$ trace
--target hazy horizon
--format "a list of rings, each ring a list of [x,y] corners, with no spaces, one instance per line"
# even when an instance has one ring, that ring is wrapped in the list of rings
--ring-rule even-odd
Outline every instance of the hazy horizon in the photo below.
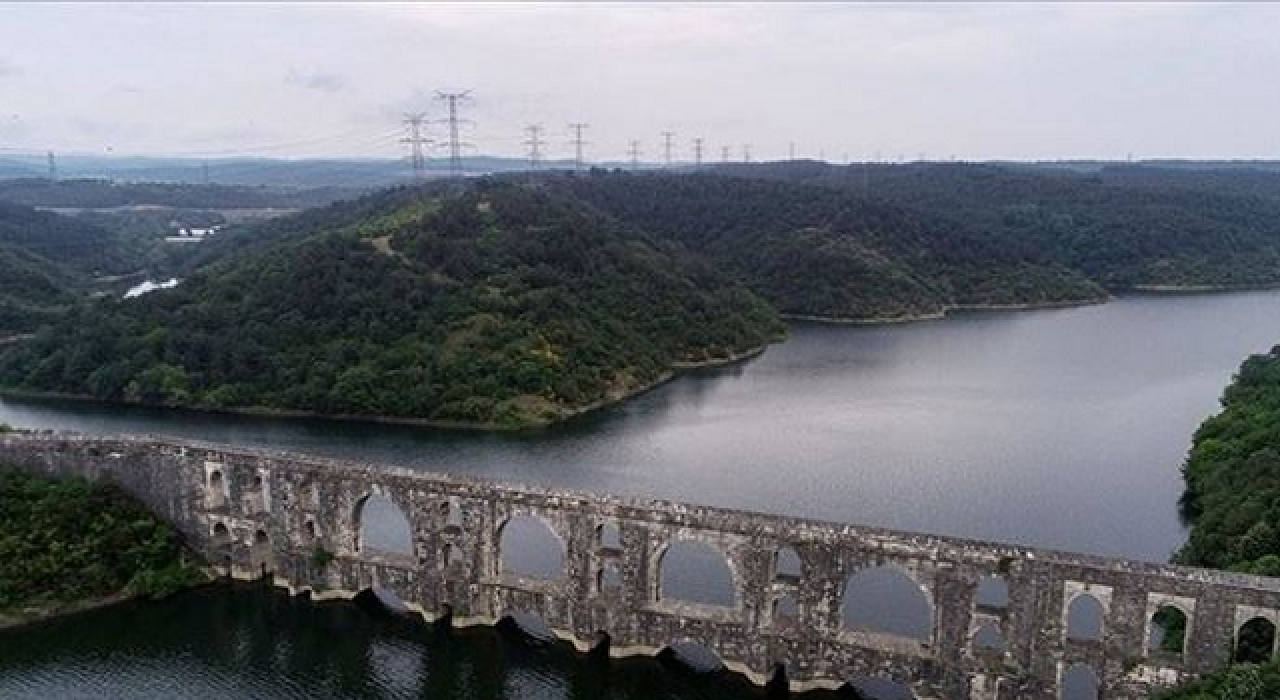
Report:
[[[660,131],[675,131],[674,160],[689,161],[692,137],[705,138],[704,160],[717,162],[725,145],[735,161],[750,142],[753,161],[785,159],[794,143],[796,157],[831,161],[966,160],[1263,160],[1280,158],[1280,94],[1269,86],[1280,71],[1280,6],[1247,4],[983,5],[761,5],[755,4],[611,5],[7,5],[5,42],[0,59],[0,156],[45,152],[161,157],[392,158],[404,155],[402,114],[423,111],[433,121],[445,116],[436,89],[472,89],[475,97],[462,112],[476,123],[463,131],[480,155],[523,157],[526,124],[544,124],[547,159],[569,158],[567,123],[589,122],[587,161],[625,161],[629,140],[639,140],[647,162],[662,161]],[[443,125],[431,123],[428,137],[444,139]]]

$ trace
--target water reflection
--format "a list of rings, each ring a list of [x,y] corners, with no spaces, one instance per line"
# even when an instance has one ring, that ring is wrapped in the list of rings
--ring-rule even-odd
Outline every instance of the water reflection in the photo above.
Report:
[[[14,630],[0,631],[0,696],[9,700],[83,699],[108,697],[135,700],[205,699],[239,697],[266,700],[296,700],[337,697],[365,700],[420,698],[468,700],[728,700],[732,698],[763,698],[763,693],[739,677],[722,674],[704,677],[669,670],[655,659],[615,660],[606,667],[592,666],[565,644],[530,645],[485,629],[445,632],[405,618],[369,615],[354,605],[339,603],[315,604],[255,586],[215,586],[183,594],[157,603],[132,603]]]

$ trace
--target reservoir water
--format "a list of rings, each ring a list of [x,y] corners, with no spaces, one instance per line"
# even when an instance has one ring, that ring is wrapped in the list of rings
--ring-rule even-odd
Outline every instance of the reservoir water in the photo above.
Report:
[[[793,326],[788,340],[745,364],[683,376],[636,399],[553,429],[524,434],[486,434],[322,421],[198,414],[62,401],[0,400],[0,421],[17,427],[162,434],[415,466],[529,483],[661,498],[1160,561],[1166,560],[1185,536],[1175,508],[1181,489],[1179,467],[1195,427],[1217,408],[1218,396],[1244,357],[1280,343],[1280,291],[1229,294],[1130,297],[1100,306],[1045,311],[964,314],[941,321],[891,326]],[[198,594],[217,598],[227,624],[190,609],[198,604],[188,595],[160,606],[137,605],[0,635],[0,698],[101,697],[91,691],[101,683],[119,697],[158,697],[178,658],[193,697],[455,697],[459,698],[720,697],[724,685],[704,687],[651,664],[629,664],[586,682],[580,660],[484,638],[463,642],[371,625],[350,637],[317,631],[353,614],[344,606],[313,606],[226,592]],[[228,660],[275,654],[266,673],[252,663],[239,670]],[[431,691],[439,673],[472,690]],[[181,630],[166,630],[164,619],[193,617]],[[608,682],[610,690],[579,690],[580,683]],[[294,665],[291,654],[300,646],[306,659]],[[320,651],[310,635],[328,636]],[[316,666],[330,654],[333,668]],[[132,630],[153,626],[153,637]]]

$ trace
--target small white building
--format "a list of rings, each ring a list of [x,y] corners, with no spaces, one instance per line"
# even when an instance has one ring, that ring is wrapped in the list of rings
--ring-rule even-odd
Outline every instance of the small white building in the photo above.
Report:
[[[174,243],[190,243],[199,242],[217,233],[221,227],[215,226],[210,228],[186,227],[181,227],[176,235],[166,237],[164,241]]]

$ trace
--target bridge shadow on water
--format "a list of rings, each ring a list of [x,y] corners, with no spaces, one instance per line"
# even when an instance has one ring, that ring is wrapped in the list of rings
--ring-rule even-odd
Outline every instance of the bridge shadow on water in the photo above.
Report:
[[[580,655],[564,642],[534,640],[507,626],[450,630],[409,615],[379,613],[374,595],[356,604],[341,602],[317,603],[254,584],[218,583],[155,602],[131,602],[19,629],[0,630],[0,696],[10,700],[46,700],[51,697],[189,698],[199,700],[249,695],[262,700],[299,700],[320,697],[384,700],[411,698],[468,700],[762,700],[773,696],[740,676],[724,672],[698,673],[671,659],[636,658],[604,660]],[[817,700],[858,697],[850,693],[813,692],[798,697]]]

